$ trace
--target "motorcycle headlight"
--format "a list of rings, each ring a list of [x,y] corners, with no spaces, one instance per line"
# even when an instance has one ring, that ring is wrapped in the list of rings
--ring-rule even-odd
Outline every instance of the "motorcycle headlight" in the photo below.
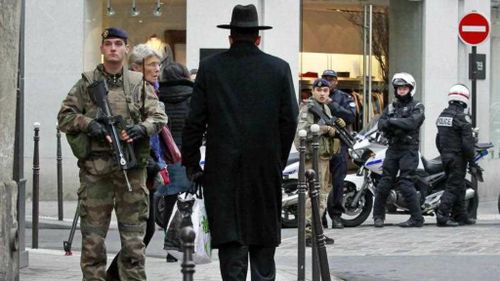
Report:
[[[349,149],[349,154],[352,160],[355,161],[361,159],[361,158],[365,151],[365,149],[356,149],[358,150]]]

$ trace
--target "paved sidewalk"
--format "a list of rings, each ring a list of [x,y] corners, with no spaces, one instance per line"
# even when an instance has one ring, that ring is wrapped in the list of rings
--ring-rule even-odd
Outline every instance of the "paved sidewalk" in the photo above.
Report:
[[[82,278],[79,264],[81,243],[81,235],[79,230],[76,231],[73,243],[73,256],[65,256],[62,247],[62,241],[67,239],[76,207],[76,201],[70,201],[64,202],[64,221],[57,221],[57,201],[41,201],[39,207],[40,216],[39,249],[29,249],[29,267],[21,269],[21,280],[38,281],[80,281]],[[181,262],[173,263],[166,263],[163,247],[163,234],[161,230],[157,230],[147,250],[146,267],[148,281],[182,280]],[[277,272],[276,281],[288,281],[297,279],[297,242],[296,229],[284,229],[282,245],[277,250],[276,254]],[[213,281],[222,281],[219,270],[219,265],[216,249],[212,253],[213,261],[209,264],[197,265],[195,269],[194,280]],[[109,264],[120,247],[119,238],[116,226],[116,219],[113,213],[111,226],[106,239]],[[27,226],[26,235],[27,247],[31,246],[31,202],[26,203]],[[310,247],[307,253],[306,269],[310,279]],[[341,280],[332,275],[332,281]],[[250,280],[250,272],[248,272],[248,280]]]
[[[499,280],[500,272],[500,218],[496,201],[481,202],[478,214],[479,219],[477,225],[452,228],[435,227],[435,217],[425,217],[426,221],[424,228],[404,229],[395,225],[407,219],[408,215],[388,215],[385,228],[374,228],[372,219],[368,219],[363,225],[353,228],[345,228],[340,230],[326,229],[326,235],[335,239],[335,244],[327,247],[331,275],[337,276],[331,280],[367,281],[422,280],[449,281],[464,280]],[[79,264],[80,232],[77,231],[73,245],[74,256],[66,257],[62,249],[62,241],[68,238],[69,229],[41,229],[39,246],[48,250],[29,250],[29,267],[21,270],[21,280],[48,281],[81,281],[81,276]],[[148,280],[182,280],[180,263],[166,263],[163,248],[163,234],[158,230],[147,250],[147,259],[146,264]],[[297,229],[282,229],[282,243],[276,252],[277,281],[289,281],[297,279]],[[217,252],[213,251],[214,260],[209,264],[196,266],[194,280],[206,281],[221,280],[218,267]],[[106,241],[109,257],[116,253],[120,246],[117,229],[109,231]],[[57,214],[57,207],[49,207],[55,202],[41,203],[47,215]],[[310,250],[307,250],[306,265],[306,280],[310,280]],[[26,240],[29,248],[31,240],[31,231],[27,230]],[[67,216],[73,216],[70,211],[66,211]],[[69,210],[72,203],[67,203]]]
[[[64,256],[64,251],[41,249],[29,249],[29,254],[30,266],[21,270],[21,280],[38,281],[79,281],[82,279],[79,265],[80,253],[75,251],[72,256]],[[180,263],[166,263],[164,259],[148,257],[146,261],[147,277],[149,281],[166,281],[170,280],[174,281],[182,280],[182,276]],[[221,281],[218,265],[218,261],[214,260],[211,264],[197,265],[195,268],[194,280],[213,281]],[[279,267],[276,281],[288,281],[296,279],[296,269]],[[112,261],[113,255],[108,255],[108,264]],[[341,280],[333,278],[332,280]]]

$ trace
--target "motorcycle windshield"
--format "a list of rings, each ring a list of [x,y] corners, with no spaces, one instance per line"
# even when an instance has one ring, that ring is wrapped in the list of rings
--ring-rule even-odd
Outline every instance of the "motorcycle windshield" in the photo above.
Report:
[[[381,115],[375,115],[371,120],[358,134],[363,136],[367,136],[370,135],[375,132],[378,131],[378,123],[380,116]]]

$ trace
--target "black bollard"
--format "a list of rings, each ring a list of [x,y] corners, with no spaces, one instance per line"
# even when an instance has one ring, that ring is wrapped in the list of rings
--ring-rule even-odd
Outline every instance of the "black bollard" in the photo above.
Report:
[[[307,188],[305,176],[305,160],[306,142],[307,130],[300,130],[299,133],[300,140],[300,144],[298,149],[299,153],[299,161],[298,184],[298,268],[297,281],[304,281],[305,279],[305,215],[305,195]]]
[[[182,267],[181,271],[183,275],[183,281],[193,281],[193,275],[195,271],[195,264],[193,260],[195,233],[191,226],[187,226],[182,228],[181,232],[181,236],[183,251],[183,258]]]
[[[310,169],[306,172],[306,176],[308,181],[310,201],[311,200],[312,217],[313,235],[315,235],[314,240],[315,244],[311,245],[313,249],[316,248],[318,263],[320,269],[322,281],[330,281],[331,279],[329,268],[328,259],[326,250],[325,239],[321,222],[321,216],[319,210],[319,185],[317,181],[317,177],[318,177],[314,171]]]
[[[313,124],[310,128],[311,132],[313,136],[312,141],[312,167],[315,172],[316,170],[314,181],[319,187],[319,167],[318,163],[319,159],[319,129],[320,131],[319,125]],[[320,281],[320,269],[319,265],[317,248],[315,247],[316,243],[316,233],[314,225],[314,220],[311,222],[312,224],[312,268],[312,281]],[[314,209],[312,207],[312,199],[311,202],[311,206],[312,214],[314,214]],[[309,186],[309,195],[311,191],[311,186]],[[314,219],[314,215],[312,217]]]
[[[57,123],[56,122],[56,126],[57,134],[56,132],[57,144],[57,152],[56,156],[57,160],[57,189],[58,211],[58,220],[61,221],[63,220],[63,188],[62,167],[62,161],[61,140],[61,135],[60,130]]]
[[[39,139],[40,139],[39,135],[40,123],[36,122],[33,124],[34,130],[34,143],[33,166],[33,181],[32,212],[32,248],[34,249],[38,248],[38,237],[39,215],[39,174],[40,170],[39,163]]]

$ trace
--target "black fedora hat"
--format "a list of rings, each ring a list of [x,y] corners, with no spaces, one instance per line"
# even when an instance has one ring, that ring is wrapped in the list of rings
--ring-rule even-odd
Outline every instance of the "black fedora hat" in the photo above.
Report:
[[[271,26],[258,26],[258,17],[256,7],[252,4],[244,6],[242,5],[237,5],[233,8],[231,20],[230,24],[217,25],[218,28],[227,29],[251,29],[262,30],[271,29]]]

